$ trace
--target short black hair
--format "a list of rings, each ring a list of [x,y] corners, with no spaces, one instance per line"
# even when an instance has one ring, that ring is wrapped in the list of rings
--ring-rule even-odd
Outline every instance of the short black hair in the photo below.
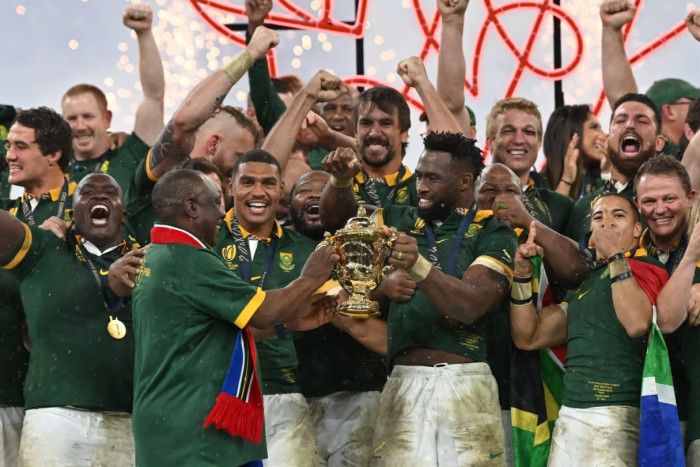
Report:
[[[67,168],[73,155],[72,140],[72,131],[69,124],[63,118],[63,117],[52,109],[47,107],[39,107],[25,110],[17,114],[13,122],[34,130],[35,134],[35,139],[41,151],[44,156],[60,151],[61,155],[58,161],[59,166],[63,171]]]
[[[231,172],[231,178],[233,179],[238,172],[241,164],[248,162],[255,162],[266,163],[275,166],[278,170],[281,181],[282,174],[282,170],[278,160],[268,152],[262,149],[253,149],[240,156],[234,165]]]
[[[688,173],[684,166],[679,161],[672,157],[667,155],[661,155],[650,159],[643,163],[639,169],[635,178],[634,187],[635,198],[637,194],[638,183],[643,175],[653,175],[657,176],[666,175],[673,175],[677,176],[685,193],[689,194],[692,189],[690,178]]]
[[[658,108],[650,98],[643,94],[635,93],[627,93],[618,99],[613,105],[610,122],[612,123],[616,109],[621,105],[627,102],[638,102],[644,104],[652,110],[654,114],[654,118],[657,128],[657,135],[661,135],[662,117],[660,110]]]
[[[451,155],[451,160],[464,166],[471,175],[476,179],[479,177],[484,167],[485,167],[481,149],[476,146],[476,140],[465,137],[462,133],[429,131],[423,138],[424,147],[426,151],[434,151],[445,152]]]
[[[638,222],[640,221],[640,214],[637,207],[631,199],[619,193],[613,192],[604,192],[595,197],[591,205],[591,212],[593,207],[600,199],[610,197],[616,197],[625,200],[630,207],[635,221]]]
[[[194,198],[205,189],[207,183],[211,183],[202,172],[197,171],[190,169],[174,169],[165,173],[158,181],[155,185],[152,192],[152,204],[158,221],[162,222],[173,223],[182,213],[182,204],[188,199]]]

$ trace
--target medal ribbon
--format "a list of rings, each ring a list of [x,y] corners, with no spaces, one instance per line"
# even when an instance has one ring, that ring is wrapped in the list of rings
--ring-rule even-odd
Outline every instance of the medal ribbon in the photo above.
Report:
[[[24,195],[21,203],[22,213],[25,220],[28,225],[32,226],[36,224],[32,211],[31,206],[29,202],[28,195]],[[63,213],[65,206],[68,194],[69,183],[67,179],[65,179],[59,196],[58,207],[56,216],[63,220]]]
[[[89,163],[95,160],[91,159],[86,161],[78,161],[75,159],[71,159],[69,166],[70,170],[69,171],[69,180],[74,180],[76,166],[81,166],[79,165],[83,162]],[[109,150],[104,153],[98,158],[92,173],[96,173],[100,172],[103,165],[108,155],[112,152]]]
[[[476,207],[472,207],[467,214],[463,217],[457,230],[453,236],[452,242],[450,246],[450,254],[447,268],[444,272],[456,278],[457,262],[462,240],[470,225],[474,220],[476,213]],[[428,243],[429,259],[436,268],[442,270],[439,252],[438,253],[437,244],[433,230],[429,223],[426,222],[423,228]]]
[[[87,251],[81,241],[75,236],[74,237],[75,241],[84,259],[84,263],[90,272],[94,280],[102,295],[105,309],[110,317],[114,317],[116,319],[123,306],[124,299],[113,294],[113,298],[111,298],[106,286],[102,281],[96,266],[89,256]]]
[[[389,207],[393,204],[393,200],[397,191],[399,184],[404,178],[406,171],[406,167],[402,164],[399,169],[395,185],[387,196],[383,203],[382,203],[378,194],[375,181],[363,170],[364,187],[367,194],[371,200],[373,205],[384,208],[385,209]]]
[[[231,216],[231,230],[234,242],[238,251],[237,258],[243,279],[247,282],[252,284],[250,268],[251,259],[246,240],[243,236],[239,223],[235,215]],[[268,245],[262,274],[258,286],[264,290],[264,283],[271,268],[273,263],[278,239],[276,229],[273,229],[270,241]]]

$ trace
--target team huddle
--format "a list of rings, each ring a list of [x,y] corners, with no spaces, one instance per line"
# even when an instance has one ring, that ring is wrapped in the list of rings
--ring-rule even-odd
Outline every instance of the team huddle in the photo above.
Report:
[[[700,207],[695,188],[700,186],[700,89],[675,77],[658,81],[644,94],[639,92],[623,46],[622,28],[634,18],[635,6],[624,0],[604,0],[600,6],[603,84],[613,114],[606,132],[589,105],[561,105],[544,123],[536,104],[522,96],[499,99],[485,118],[485,151],[476,146],[477,118],[465,104],[463,33],[469,0],[436,0],[442,23],[436,87],[418,56],[399,61],[396,74],[420,97],[427,127],[422,148],[407,147],[412,115],[403,94],[388,86],[357,90],[327,71],[318,71],[306,82],[295,76],[271,79],[265,56],[281,39],[264,25],[272,0],[245,0],[248,24],[246,49],[194,87],[164,126],[164,71],[152,29],[153,12],[147,5],[128,6],[122,19],[139,41],[142,96],[130,134],[109,133],[111,115],[104,93],[94,85],[76,84],[63,95],[61,109],[0,107],[0,123],[8,129],[0,172],[0,430],[0,464],[9,466],[246,465],[288,466],[525,465],[700,465],[700,228]],[[376,227],[394,235],[383,279],[368,296],[379,304],[380,316],[360,320],[336,312],[348,296],[336,267],[343,253],[324,241],[324,233],[342,229],[362,206]],[[221,104],[244,75],[250,82],[249,110]],[[700,9],[686,14],[687,32],[700,42]],[[414,168],[403,164],[408,150],[421,154]],[[539,172],[532,167],[542,149],[547,163]],[[662,412],[646,410],[652,398]]]

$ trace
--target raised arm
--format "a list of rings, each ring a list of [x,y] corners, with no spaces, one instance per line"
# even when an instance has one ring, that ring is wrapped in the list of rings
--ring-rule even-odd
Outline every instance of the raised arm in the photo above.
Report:
[[[140,81],[143,93],[143,99],[138,106],[135,114],[134,133],[149,146],[153,145],[159,133],[163,130],[164,110],[164,98],[165,82],[162,61],[152,30],[153,13],[150,7],[146,5],[130,5],[125,11],[123,18],[124,25],[133,30],[136,34],[139,50],[139,65]]]
[[[343,226],[345,222],[357,212],[358,204],[352,189],[353,180],[356,175],[361,172],[362,168],[354,150],[349,148],[341,148],[328,154],[322,162],[323,169],[331,174],[330,183],[327,183],[322,192],[320,202],[320,219],[326,230],[334,231]]]
[[[334,99],[349,91],[341,79],[325,71],[321,70],[314,75],[294,97],[289,107],[268,134],[262,147],[276,158],[284,170],[291,153],[295,138],[300,129],[302,124],[308,113],[317,102],[324,102]]]
[[[630,65],[626,55],[622,31],[622,27],[634,18],[636,6],[626,0],[604,0],[600,8],[600,15],[602,23],[601,53],[602,63],[602,70],[604,90],[611,106],[622,96],[628,93],[638,93],[637,85]]]
[[[668,281],[659,294],[657,300],[657,308],[658,314],[657,323],[662,333],[669,333],[674,331],[688,318],[688,308],[691,297],[691,291],[697,263],[700,259],[700,228],[697,224],[694,228],[683,257]]]
[[[692,187],[695,189],[700,189],[700,131],[697,131],[690,141],[683,155],[682,163],[689,175]]]
[[[465,107],[464,86],[466,71],[466,64],[463,47],[463,39],[464,19],[469,0],[437,0],[437,7],[442,19],[441,41],[438,57],[437,88],[438,95],[458,122],[462,133],[468,137],[472,137],[472,130],[468,112]]]
[[[228,93],[236,82],[245,74],[255,60],[265,56],[268,50],[277,45],[279,41],[279,37],[275,31],[262,27],[257,29],[245,51],[241,52],[222,68],[216,71],[195,86],[186,97],[164,129],[153,146],[152,152],[148,162],[151,173],[157,178],[175,166],[179,161],[188,157],[198,128],[217,111]]]
[[[263,130],[264,134],[268,133],[286,109],[286,105],[279,96],[271,79],[266,57],[255,61],[248,74],[248,78],[251,102],[255,110],[256,119]],[[246,0],[245,5],[248,24],[246,38],[249,42],[257,28],[263,25],[264,20],[272,7],[272,0]]]
[[[11,260],[13,255],[18,251],[25,239],[26,231],[25,225],[14,216],[5,210],[0,210],[0,265],[5,265]]]
[[[411,57],[403,60],[398,65],[397,72],[406,85],[413,87],[417,92],[423,103],[430,126],[431,130],[436,131],[446,131],[459,133],[463,131],[457,121],[445,104],[440,98],[434,87],[428,78],[424,65],[421,59],[417,57]]]
[[[538,312],[532,300],[532,284],[534,272],[534,264],[528,259],[543,254],[542,248],[535,244],[536,229],[533,224],[526,242],[518,246],[515,255],[515,266],[513,284],[511,290],[510,312],[511,332],[514,344],[521,350],[535,350],[565,344],[567,336],[567,317],[562,307],[558,305],[552,305],[544,308]]]

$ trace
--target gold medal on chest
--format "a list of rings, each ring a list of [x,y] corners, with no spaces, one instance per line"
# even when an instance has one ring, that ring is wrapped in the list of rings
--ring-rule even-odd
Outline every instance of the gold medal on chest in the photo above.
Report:
[[[124,338],[126,334],[126,330],[125,326],[118,318],[114,318],[110,315],[110,321],[107,326],[107,330],[110,336],[115,339],[120,339]]]

